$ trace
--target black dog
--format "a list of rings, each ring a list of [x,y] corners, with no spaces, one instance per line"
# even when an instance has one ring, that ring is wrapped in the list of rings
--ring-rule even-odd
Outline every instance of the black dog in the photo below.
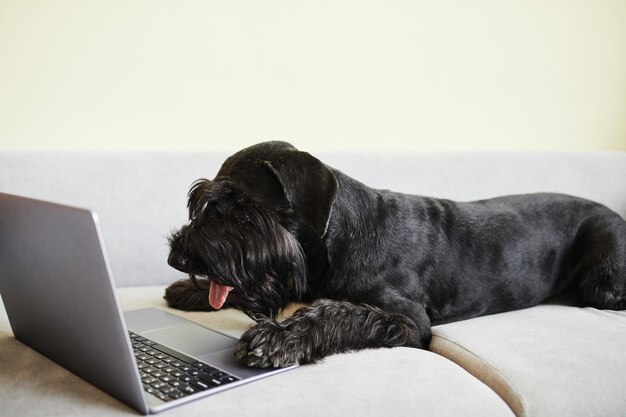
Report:
[[[242,150],[226,160],[214,180],[198,180],[189,191],[189,222],[171,237],[168,263],[191,277],[172,284],[164,295],[170,306],[187,310],[210,310],[228,306],[239,308],[258,322],[241,337],[236,356],[248,366],[267,367],[312,362],[330,354],[367,348],[401,346],[428,348],[432,325],[532,306],[570,287],[577,290],[584,304],[600,308],[626,309],[626,223],[620,216],[598,203],[559,194],[520,195],[463,203],[372,189],[283,142],[267,142]],[[280,324],[272,319],[291,301],[314,301]]]

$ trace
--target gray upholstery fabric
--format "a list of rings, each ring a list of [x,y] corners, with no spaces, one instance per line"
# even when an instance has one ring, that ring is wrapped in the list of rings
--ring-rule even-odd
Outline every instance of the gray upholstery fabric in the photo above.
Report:
[[[626,311],[607,311],[558,305],[542,305],[533,308],[478,318],[435,327],[431,350],[453,360],[490,386],[504,398],[518,416],[539,417],[625,416],[626,406]]]
[[[454,363],[430,352],[404,348],[365,351],[331,357],[319,364],[306,366],[168,411],[165,415],[186,417],[216,415],[224,417],[235,416],[271,417],[292,415],[299,416],[407,416],[412,415],[441,416],[512,417],[513,413],[497,394]],[[0,304],[0,416],[54,416],[65,417],[76,416],[105,417],[138,415],[136,412],[20,343],[11,334],[4,309]],[[174,313],[235,335],[240,334],[250,324],[250,320],[238,311],[226,310],[213,313],[186,313],[170,310]],[[162,299],[164,287],[121,288],[120,295],[123,308],[127,310],[145,307],[166,308]]]

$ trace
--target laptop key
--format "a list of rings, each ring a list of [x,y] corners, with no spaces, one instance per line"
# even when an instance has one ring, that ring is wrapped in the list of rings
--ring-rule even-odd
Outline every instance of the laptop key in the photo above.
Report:
[[[213,387],[213,386],[203,381],[197,379],[193,379],[188,383],[191,385],[196,388],[200,390],[205,390]]]
[[[235,377],[228,375],[223,377],[219,380],[224,384],[226,384],[231,383],[237,381],[237,379]]]
[[[200,362],[196,361],[196,362],[191,363],[191,366],[196,367],[194,368],[200,369],[205,372],[211,372],[218,371],[218,369],[211,366],[207,364]]]
[[[154,394],[155,396],[164,401],[168,401],[169,399],[168,395],[159,391],[156,391]]]
[[[171,392],[175,390],[176,389],[172,387],[168,385],[169,386],[162,387],[164,388],[159,389],[159,391],[165,394],[169,394]]]
[[[158,381],[151,384],[150,385],[151,387],[156,389],[160,389],[168,385],[166,383],[161,381]]]
[[[156,378],[152,377],[149,377],[142,380],[144,384],[150,384],[148,385],[155,383],[160,381]]]
[[[152,348],[160,351],[178,359],[181,362],[188,364],[195,362],[196,362],[196,360],[192,358],[174,350],[159,344],[155,344],[151,346]]]
[[[222,382],[218,379],[213,376],[213,375],[206,373],[202,373],[198,375],[199,379],[213,386],[218,386],[222,385]]]
[[[179,390],[175,390],[171,392],[167,395],[172,399],[177,399],[181,398],[186,395],[185,394]]]
[[[181,391],[187,394],[192,394],[199,391],[197,389],[189,385],[183,385],[185,386],[181,386],[180,389]]]

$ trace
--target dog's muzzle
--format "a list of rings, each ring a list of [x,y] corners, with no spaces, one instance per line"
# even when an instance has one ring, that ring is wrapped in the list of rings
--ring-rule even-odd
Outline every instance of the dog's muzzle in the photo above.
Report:
[[[234,288],[226,285],[221,285],[211,279],[208,298],[209,303],[214,309],[219,310],[224,305],[229,294]],[[188,260],[174,252],[171,252],[168,257],[167,261],[170,266],[182,272],[188,273]]]

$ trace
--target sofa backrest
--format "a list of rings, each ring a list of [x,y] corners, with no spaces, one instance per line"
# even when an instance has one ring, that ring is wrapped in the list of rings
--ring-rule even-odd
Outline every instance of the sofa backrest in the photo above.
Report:
[[[171,231],[187,221],[186,194],[191,183],[199,178],[212,178],[227,155],[223,153],[197,152],[26,152],[0,151],[0,191],[94,209],[98,213],[112,266],[118,286],[166,284],[184,276],[167,265],[167,238]],[[626,218],[626,153],[615,152],[607,153],[394,153],[356,153],[316,153],[321,160],[372,187],[459,200],[473,200],[508,194],[547,191],[565,193],[600,201]]]

